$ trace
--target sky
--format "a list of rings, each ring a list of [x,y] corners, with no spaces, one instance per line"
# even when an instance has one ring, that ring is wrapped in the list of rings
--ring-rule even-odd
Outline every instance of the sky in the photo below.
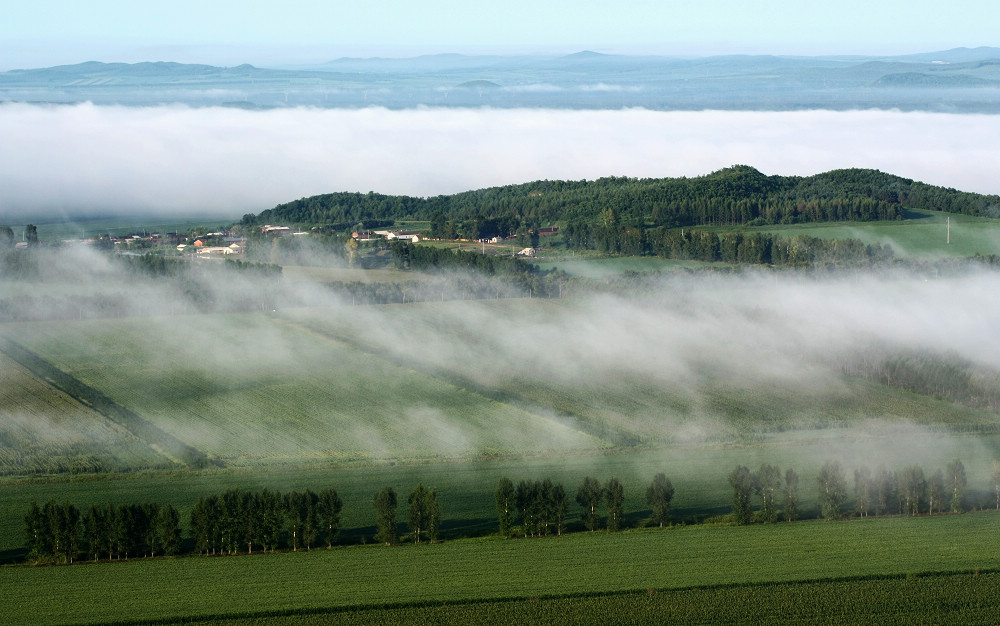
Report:
[[[298,198],[338,190],[427,196],[541,179],[590,179],[612,175],[640,177],[698,176],[735,164],[749,164],[768,174],[808,175],[846,167],[874,168],[926,182],[984,193],[1000,193],[994,169],[1000,150],[982,137],[1000,136],[1000,117],[866,111],[765,113],[733,112],[418,110],[293,110],[250,113],[221,109],[95,107],[86,103],[62,108],[0,103],[0,215],[167,212],[240,216]],[[946,5],[923,0],[825,3],[750,0],[597,2],[509,0],[487,4],[448,0],[344,2],[305,0],[205,0],[136,1],[0,0],[0,71],[89,61],[122,62],[158,61],[267,66],[319,63],[342,57],[403,56],[437,53],[570,53],[586,49],[608,53],[695,56],[732,53],[818,54],[901,54],[997,44],[1000,5],[992,0],[956,0]]]
[[[1000,5],[992,0],[953,0],[947,4],[925,0],[842,0],[826,3],[779,0],[708,0],[703,2],[652,0],[617,2],[586,0],[507,0],[488,3],[453,0],[374,0],[348,3],[319,0],[143,0],[125,3],[118,0],[1,0],[0,11],[0,70],[31,68],[96,60],[108,62],[170,61],[233,65],[246,62],[267,65],[325,62],[342,56],[393,57],[445,52],[474,53],[570,53],[586,49],[609,53],[641,53],[695,56],[738,53],[817,54],[900,54],[996,44]]]

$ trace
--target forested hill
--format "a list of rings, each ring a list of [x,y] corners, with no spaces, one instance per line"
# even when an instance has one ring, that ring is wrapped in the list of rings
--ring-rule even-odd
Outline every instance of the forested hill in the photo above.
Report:
[[[293,201],[242,219],[245,225],[276,223],[329,226],[343,230],[365,222],[408,219],[430,220],[437,236],[462,235],[474,238],[497,235],[510,236],[520,229],[555,223],[643,228],[715,225],[750,225],[776,223],[889,220],[902,218],[904,207],[931,209],[974,215],[1000,214],[1000,198],[942,188],[866,168],[837,170],[808,177],[766,175],[749,166],[738,165],[702,177],[647,179],[611,177],[588,181],[540,181],[426,198],[353,193],[332,193]]]

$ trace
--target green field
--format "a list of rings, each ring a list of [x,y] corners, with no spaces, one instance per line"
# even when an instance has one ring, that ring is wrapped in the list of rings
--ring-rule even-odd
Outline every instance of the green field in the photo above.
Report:
[[[781,433],[863,426],[872,433],[901,424],[961,431],[994,429],[999,419],[991,413],[842,376],[834,371],[820,389],[798,380],[782,383],[745,375],[741,379],[681,378],[638,364],[597,363],[585,376],[574,364],[527,361],[513,366],[495,337],[448,321],[463,318],[503,319],[510,332],[554,316],[573,315],[572,302],[507,300],[495,302],[449,302],[406,306],[292,309],[272,315],[206,315],[178,318],[138,318],[6,324],[0,331],[67,375],[103,394],[176,439],[227,466],[334,464],[368,460],[405,461],[579,452],[618,447],[762,441]],[[412,337],[380,333],[374,324],[406,330]],[[449,333],[456,343],[443,347],[431,339]],[[10,401],[6,410],[13,412],[20,401]]]
[[[611,534],[588,533],[538,540],[450,542],[434,545],[393,548],[375,546],[285,554],[210,558],[162,559],[64,567],[0,567],[0,593],[10,599],[0,619],[3,623],[107,622],[206,616],[249,616],[270,612],[319,610],[398,603],[434,603],[479,600],[524,599],[558,595],[677,589],[738,584],[902,575],[930,571],[951,572],[1000,568],[1000,552],[994,539],[998,515],[994,513],[919,518],[785,524],[745,527],[694,527]],[[995,589],[995,579],[983,580],[986,589]]]
[[[139,469],[169,465],[169,461],[153,450],[143,441],[65,393],[53,388],[13,360],[0,353],[0,474],[53,473],[91,473],[119,467]]]
[[[185,289],[204,290],[221,303],[239,288],[234,281],[171,284],[119,280],[113,269],[81,266],[51,281],[0,282],[0,296],[51,296],[128,293],[151,305],[146,316],[0,324],[0,436],[0,564],[0,596],[6,599],[0,623],[105,622],[209,617],[241,623],[276,623],[303,618],[322,623],[544,621],[579,623],[582,615],[633,615],[636,621],[754,621],[985,622],[1000,603],[992,463],[1000,457],[1000,415],[979,399],[953,401],[935,390],[907,391],[851,368],[924,346],[885,340],[886,327],[969,320],[958,314],[932,316],[889,304],[927,286],[901,280],[871,285],[855,276],[830,280],[808,276],[677,275],[631,297],[603,293],[555,299],[427,302],[407,305],[341,306],[329,294],[330,283],[429,280],[432,276],[388,270],[290,266],[260,289],[276,290],[267,312],[183,315],[171,304]],[[25,514],[31,503],[172,504],[180,513],[189,552],[188,520],[198,499],[231,489],[264,490],[336,489],[344,502],[340,548],[292,554],[162,559],[46,567],[23,567]],[[967,514],[818,522],[817,475],[827,460],[842,462],[848,478],[844,514],[852,518],[853,470],[884,465],[891,471],[918,464],[927,478],[960,458],[968,474]],[[777,232],[894,242],[898,256],[986,253],[1000,221],[952,216],[952,248],[935,243],[943,216],[911,211],[911,219],[890,223],[768,228]],[[717,525],[733,504],[727,474],[739,464],[755,470],[764,463],[797,471],[803,523],[734,527]],[[564,486],[571,502],[566,536],[500,541],[493,491],[502,476],[515,481],[549,479]],[[374,547],[373,492],[391,485],[401,497],[401,521],[408,492],[419,482],[436,491],[443,518],[441,545]],[[930,345],[921,357],[931,371],[988,386],[995,372],[987,334]],[[585,533],[574,494],[585,477],[618,478],[624,486],[625,533]],[[571,273],[600,279],[690,265],[656,259],[574,259],[559,259]],[[650,529],[646,487],[659,471],[675,486],[671,530]],[[838,332],[857,318],[846,301],[856,295],[874,305],[861,332]],[[958,307],[969,286],[952,280],[949,292]],[[747,613],[714,613],[719,605],[747,608]]]
[[[201,316],[185,320],[130,319],[8,325],[3,331],[64,372],[103,393],[176,438],[229,465],[344,460],[364,458],[442,458],[518,452],[534,453],[603,447],[603,442],[543,415],[493,401],[411,369],[369,355],[330,339],[261,315]],[[187,341],[175,340],[180,330]]]
[[[264,617],[249,617],[212,620],[212,624],[278,626],[285,624],[415,624],[494,623],[597,624],[616,623],[651,624],[675,623],[696,624],[729,623],[753,624],[804,623],[855,625],[861,615],[867,624],[938,624],[942,623],[993,624],[1000,606],[1000,573],[971,573],[918,576],[900,576],[860,580],[834,580],[718,586],[675,590],[651,589],[619,593],[515,599],[493,602],[442,603],[409,605],[387,608],[361,608]]]
[[[881,222],[822,223],[758,227],[746,229],[752,231],[772,232],[787,236],[802,235],[828,239],[857,239],[867,244],[889,244],[898,258],[920,258],[925,259],[1000,254],[1000,219],[964,215],[917,209],[907,209],[905,220]],[[948,229],[950,219],[950,244]]]

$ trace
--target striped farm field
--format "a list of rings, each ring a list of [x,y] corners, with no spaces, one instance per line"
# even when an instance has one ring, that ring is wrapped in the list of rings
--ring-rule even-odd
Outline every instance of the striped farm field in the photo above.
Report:
[[[432,457],[592,449],[606,444],[545,415],[499,403],[412,369],[374,357],[345,344],[262,315],[204,316],[185,318],[108,320],[7,325],[4,332],[57,368],[98,391],[184,443],[227,465],[267,462],[307,462],[365,458]]]
[[[709,440],[718,442],[759,438],[761,433],[834,428],[874,423],[916,425],[959,430],[994,430],[1000,422],[997,414],[848,377],[833,369],[802,372],[802,376],[775,380],[746,367],[727,371],[724,359],[703,363],[679,363],[650,349],[654,337],[629,335],[606,338],[614,357],[609,357],[600,344],[603,329],[589,319],[600,311],[575,311],[571,302],[549,300],[502,300],[481,302],[420,303],[401,307],[343,308],[334,315],[322,308],[285,310],[278,314],[284,319],[380,359],[392,359],[397,365],[419,368],[453,384],[515,406],[536,407],[573,420],[582,428],[617,445],[669,445]],[[424,346],[418,338],[446,335],[452,339],[447,346]],[[563,341],[551,351],[564,356],[552,359],[546,349],[546,329]],[[396,340],[402,328],[418,339],[409,344]],[[511,352],[531,355],[512,363]],[[593,348],[575,350],[573,340]],[[398,329],[383,336],[377,328]],[[534,330],[520,336],[522,327]],[[378,320],[372,333],[371,320]]]
[[[969,573],[757,584],[731,585],[672,590],[651,589],[632,592],[515,599],[493,602],[441,603],[379,608],[368,608],[294,613],[264,617],[249,617],[211,620],[219,626],[280,626],[286,624],[451,624],[462,623],[491,624],[536,623],[573,625],[618,623],[647,624],[680,623],[689,624],[734,623],[746,624],[809,623],[854,626],[862,614],[867,624],[994,624],[1000,607],[1000,573]]]
[[[0,474],[51,473],[87,473],[169,466],[169,460],[160,455],[146,443],[77,400],[37,377],[14,360],[0,353]]]
[[[977,579],[975,571],[991,572],[1000,566],[1000,548],[994,539],[998,514],[983,513],[919,518],[872,519],[838,523],[821,522],[740,527],[695,527],[623,533],[583,533],[538,540],[481,540],[392,548],[373,546],[272,555],[144,560],[65,567],[0,567],[0,591],[7,599],[1,623],[98,623],[201,618],[247,618],[342,611],[346,609],[379,610],[379,606],[483,602],[530,601],[551,596],[591,595],[704,588],[702,602],[734,603],[760,589],[764,600],[779,598],[758,583],[774,584],[789,591],[785,599],[755,619],[816,618],[816,601],[844,607],[856,617],[867,610],[901,616],[893,598],[908,596],[904,584],[920,585],[927,598],[935,598],[934,588],[945,587],[926,610],[982,610],[996,605],[996,574]],[[968,593],[949,594],[959,584],[986,594],[978,604]],[[926,572],[969,572],[954,579],[918,576]],[[853,600],[837,605],[837,589],[854,591]],[[797,581],[826,581],[801,587],[783,584]],[[582,607],[607,600],[579,598]],[[716,615],[739,616],[721,605]],[[564,608],[571,613],[578,610],[572,598]],[[692,618],[707,609],[692,606]],[[681,595],[681,601],[695,605],[698,601]],[[636,595],[626,601],[642,603]]]

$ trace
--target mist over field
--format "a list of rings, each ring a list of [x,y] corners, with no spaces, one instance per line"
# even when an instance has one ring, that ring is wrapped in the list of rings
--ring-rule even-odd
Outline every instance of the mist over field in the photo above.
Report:
[[[42,272],[53,294],[70,285],[78,296],[79,320],[9,324],[3,333],[127,405],[178,439],[228,463],[360,457],[381,458],[470,458],[486,453],[577,452],[642,442],[660,446],[748,442],[764,433],[799,432],[808,439],[828,437],[846,459],[865,461],[873,452],[911,464],[919,450],[940,451],[956,445],[940,424],[991,424],[985,411],[877,388],[845,373],[871,366],[878,385],[882,358],[923,353],[961,363],[989,379],[1000,371],[1000,276],[975,271],[939,279],[913,273],[813,275],[748,271],[736,275],[678,274],[652,278],[632,293],[569,291],[566,298],[427,302],[402,305],[358,306],[303,274],[273,278],[210,271],[215,262],[181,280],[129,278],[103,255],[73,247],[62,250]],[[46,429],[33,437],[51,444],[53,419],[31,422],[16,414],[7,426],[25,430],[32,422]],[[110,320],[102,296],[112,299],[118,312]],[[256,307],[256,313],[233,313],[233,304]],[[51,300],[37,299],[39,316],[51,308]],[[994,454],[984,449],[979,459],[986,463]]]
[[[172,106],[137,108],[92,105],[56,106],[0,104],[0,135],[5,139],[0,158],[0,223],[5,216],[100,214],[231,214],[234,218],[301,197],[341,190],[427,196],[542,179],[593,179],[605,176],[657,177],[696,176],[738,163],[751,165],[768,174],[805,175],[846,167],[874,168],[930,183],[985,193],[999,192],[993,167],[1000,149],[982,138],[1000,135],[1000,116],[881,111],[669,112],[634,109],[590,111],[511,109],[286,109],[263,111]]]

